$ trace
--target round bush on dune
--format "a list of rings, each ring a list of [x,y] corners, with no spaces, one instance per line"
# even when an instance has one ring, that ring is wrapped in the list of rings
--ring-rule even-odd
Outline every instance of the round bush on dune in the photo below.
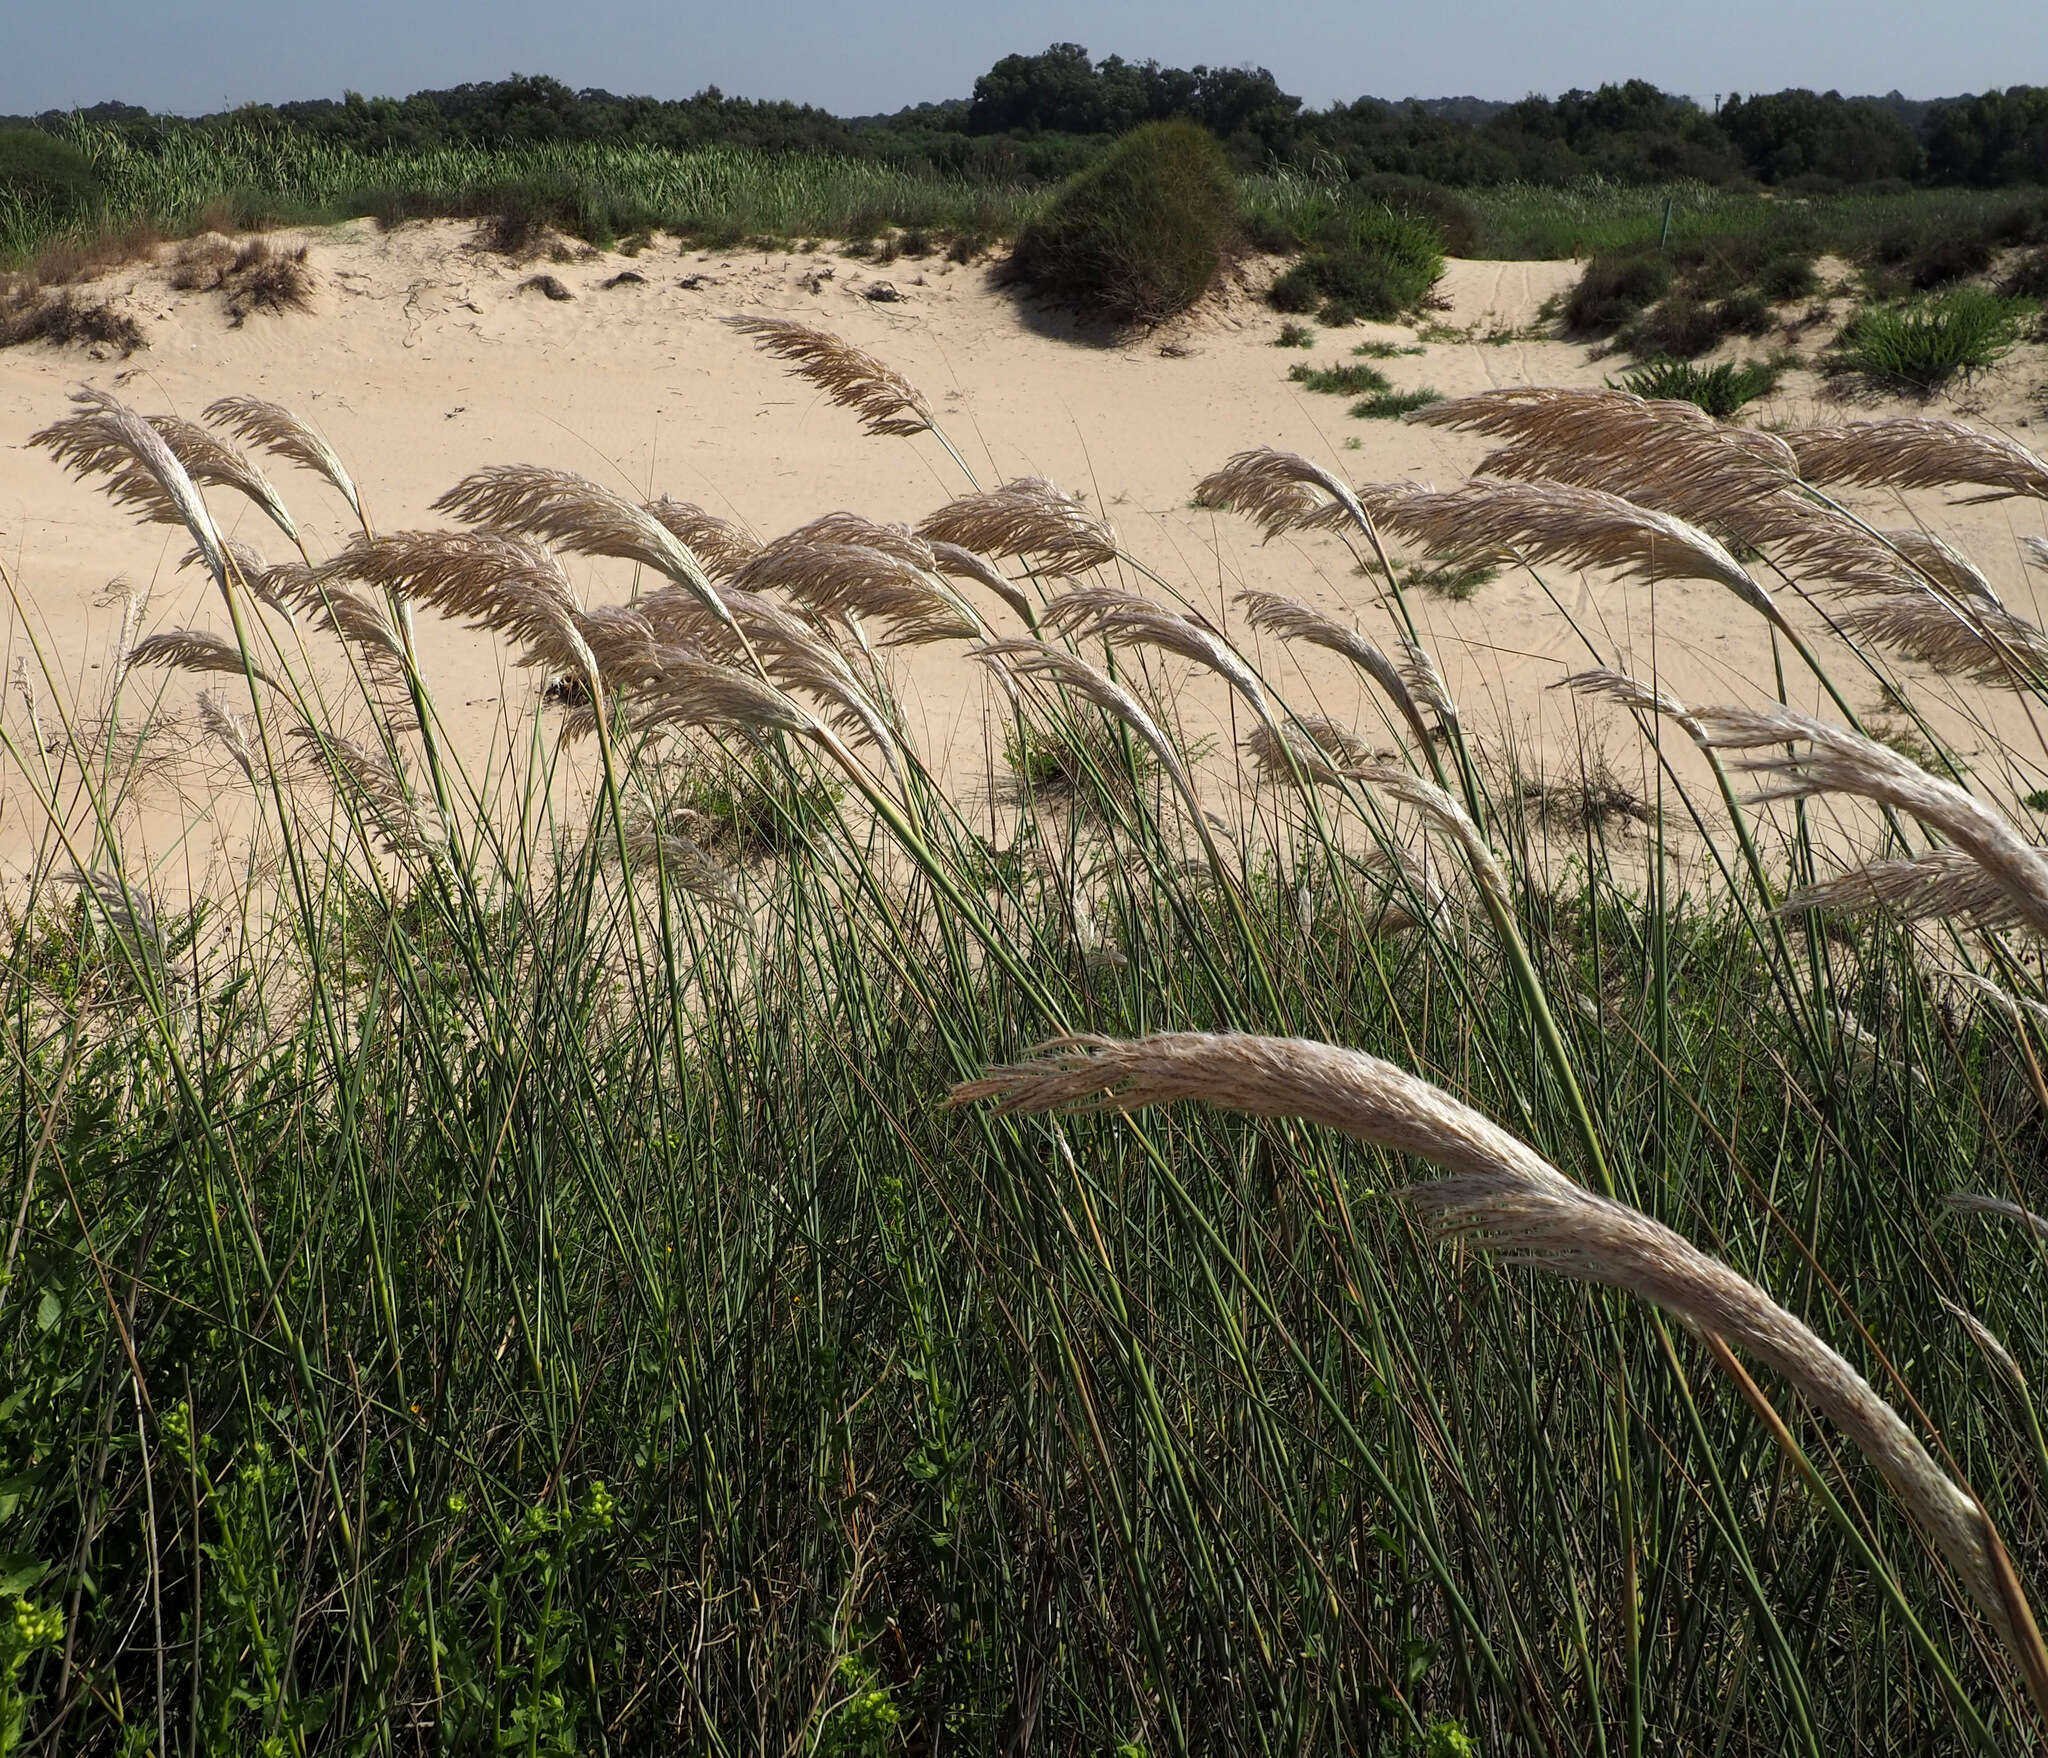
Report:
[[[1099,162],[1072,180],[1019,238],[1012,260],[1014,270],[1040,288],[1069,296],[1085,307],[1123,322],[1156,322],[1191,307],[1214,285],[1239,240],[1240,214],[1235,178],[1215,137],[1190,122],[1165,122],[1142,126],[1119,140]]]
[[[29,207],[44,209],[66,218],[88,211],[99,198],[99,181],[86,155],[71,145],[38,128],[0,128],[0,189]]]

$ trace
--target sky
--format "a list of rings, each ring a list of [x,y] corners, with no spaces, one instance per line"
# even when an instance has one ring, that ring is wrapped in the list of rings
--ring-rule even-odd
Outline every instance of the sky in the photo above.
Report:
[[[1718,93],[1799,87],[1929,97],[2014,84],[2048,84],[2048,34],[2038,0],[1500,0],[1435,0],[1393,7],[1384,0],[1293,0],[1285,7],[1225,0],[764,0],[146,0],[0,0],[0,114],[27,114],[114,99],[181,114],[359,90],[375,97],[531,72],[623,93],[682,98],[712,84],[735,96],[796,99],[851,116],[970,93],[974,77],[1007,52],[1035,52],[1055,40],[1172,65],[1262,65],[1313,106],[1362,95],[1519,97],[1636,76],[1710,103]]]

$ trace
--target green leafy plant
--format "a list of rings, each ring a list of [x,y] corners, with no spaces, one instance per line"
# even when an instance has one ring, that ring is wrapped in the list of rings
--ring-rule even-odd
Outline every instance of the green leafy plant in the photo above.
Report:
[[[1321,322],[1336,327],[1361,319],[1391,320],[1420,307],[1443,272],[1443,248],[1435,230],[1427,223],[1376,203],[1343,203],[1314,225],[1309,251],[1277,280],[1268,295],[1270,302],[1284,312],[1316,312]]]
[[[1727,420],[1747,404],[1769,394],[1777,384],[1778,372],[1766,362],[1720,363],[1705,369],[1684,361],[1663,360],[1650,362],[1609,383],[1641,397],[1689,401],[1718,419]]]
[[[1310,326],[1296,322],[1290,321],[1282,324],[1277,334],[1274,345],[1283,348],[1309,348],[1315,345],[1315,332]]]
[[[1834,376],[1855,376],[1875,386],[1927,396],[1959,377],[1966,380],[1998,363],[2015,346],[2026,307],[1981,289],[1966,287],[1926,300],[1902,305],[1864,307],[1844,327],[1823,358],[1823,369]]]
[[[1427,387],[1403,391],[1385,389],[1363,398],[1351,406],[1349,413],[1354,417],[1364,419],[1397,419],[1416,410],[1442,400],[1442,393]]]

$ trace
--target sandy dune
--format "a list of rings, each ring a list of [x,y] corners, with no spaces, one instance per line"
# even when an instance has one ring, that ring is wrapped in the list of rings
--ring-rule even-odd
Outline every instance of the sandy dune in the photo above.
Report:
[[[319,284],[314,313],[229,323],[215,294],[170,292],[160,268],[122,270],[101,285],[141,319],[151,347],[126,362],[37,347],[0,353],[0,551],[22,603],[6,610],[5,666],[35,643],[88,714],[120,613],[104,601],[110,578],[149,585],[148,627],[226,627],[218,600],[196,571],[175,572],[183,535],[131,522],[25,442],[81,380],[111,389],[142,410],[196,414],[216,395],[247,391],[291,405],[322,428],[357,474],[382,529],[437,523],[427,505],[472,468],[492,462],[547,462],[635,491],[692,499],[767,536],[832,508],[912,521],[963,487],[959,472],[931,440],[875,439],[716,320],[731,311],[783,312],[832,329],[884,357],[922,387],[985,485],[1023,472],[1048,476],[1104,509],[1130,552],[1233,627],[1228,594],[1246,584],[1289,591],[1385,637],[1392,628],[1342,544],[1328,536],[1264,545],[1244,521],[1191,509],[1191,485],[1236,450],[1262,444],[1299,450],[1359,480],[1459,481],[1485,448],[1467,437],[1346,416],[1347,399],[1306,394],[1286,378],[1295,361],[1336,364],[1366,335],[1407,342],[1412,331],[1382,326],[1322,334],[1313,352],[1276,350],[1277,318],[1245,290],[1165,333],[1112,342],[994,286],[986,269],[929,259],[873,266],[823,253],[700,255],[663,240],[637,257],[519,265],[468,248],[466,226],[429,223],[382,234],[365,224],[308,236]],[[1577,745],[1567,701],[1544,688],[1589,659],[1561,609],[1571,611],[1606,660],[1650,671],[1693,700],[1754,699],[1773,676],[1764,627],[1715,587],[1509,576],[1460,605],[1419,596],[1416,613],[1471,722],[1538,765]],[[1449,396],[1516,383],[1597,384],[1613,369],[1579,346],[1530,336],[1539,306],[1575,278],[1568,263],[1453,262],[1425,354],[1377,362],[1399,388],[1429,385]],[[166,887],[199,868],[186,820],[229,834],[242,808],[192,722],[193,682],[178,678],[165,691],[164,763],[140,795],[134,826]],[[988,686],[948,646],[900,660],[915,738],[932,764],[970,786],[988,770]],[[430,623],[424,653],[437,694],[478,747],[531,707],[537,680],[506,668],[492,644]],[[1905,512],[1968,550],[2016,609],[2039,614],[2017,539],[2048,530],[2048,508],[2026,501],[1963,509],[1929,494]],[[1967,414],[2038,436],[2044,351],[2029,347],[1978,388]],[[1358,689],[1333,667],[1302,677],[1278,649],[1260,654],[1285,694],[1364,725]],[[348,535],[344,509],[317,480],[272,466],[318,556]],[[42,813],[8,763],[0,796],[0,867],[17,876],[42,830]],[[1758,420],[1840,419],[1809,373],[1794,373]],[[1189,730],[1228,739],[1227,704],[1206,678],[1186,686]],[[628,595],[630,570],[571,558],[570,570],[592,603]],[[282,541],[238,496],[213,499],[229,528],[275,555]],[[537,271],[556,275],[574,297],[557,302],[521,285]],[[25,747],[22,699],[10,689],[6,723]],[[1869,498],[1885,524],[1906,523],[1896,501]],[[901,294],[893,303],[864,296],[883,279]]]

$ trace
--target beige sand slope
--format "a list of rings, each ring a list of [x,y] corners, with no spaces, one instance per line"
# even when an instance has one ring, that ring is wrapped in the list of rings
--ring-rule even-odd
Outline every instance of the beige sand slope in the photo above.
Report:
[[[768,536],[830,509],[911,521],[964,487],[957,469],[931,440],[876,439],[717,320],[732,311],[784,313],[834,330],[891,362],[922,388],[985,485],[1022,473],[1046,475],[1103,509],[1133,554],[1234,628],[1228,594],[1246,584],[1289,591],[1385,637],[1391,626],[1342,543],[1320,535],[1264,546],[1244,521],[1191,509],[1191,485],[1235,451],[1261,444],[1298,450],[1358,480],[1458,481],[1485,449],[1468,437],[1347,416],[1347,399],[1306,394],[1286,377],[1295,361],[1336,364],[1366,335],[1407,342],[1411,330],[1380,327],[1322,334],[1311,353],[1275,349],[1276,317],[1245,291],[1167,333],[1111,341],[999,288],[984,267],[901,260],[880,268],[823,254],[682,254],[671,240],[634,257],[520,265],[468,248],[468,228],[441,222],[380,234],[367,223],[310,236],[315,311],[230,325],[215,294],[171,292],[160,267],[122,271],[100,286],[140,318],[151,347],[126,362],[37,347],[0,353],[0,550],[24,605],[6,610],[4,665],[37,647],[86,713],[120,613],[103,601],[111,578],[149,586],[148,626],[226,627],[222,609],[197,571],[176,572],[183,536],[131,522],[25,442],[81,380],[113,390],[139,409],[196,415],[215,396],[245,391],[288,404],[322,428],[355,471],[381,529],[436,523],[428,503],[478,465],[545,462],[636,492],[692,499]],[[1650,671],[1693,700],[1753,699],[1772,679],[1765,630],[1715,587],[1505,576],[1465,604],[1418,598],[1425,634],[1473,722],[1523,746],[1530,762],[1575,746],[1569,701],[1544,689],[1589,657],[1560,607],[1571,611],[1607,660]],[[1450,396],[1511,383],[1597,384],[1613,369],[1577,345],[1531,338],[1539,306],[1574,280],[1573,263],[1453,262],[1425,353],[1378,363],[1399,388],[1429,385]],[[179,843],[189,818],[228,829],[239,812],[218,758],[208,758],[190,712],[197,685],[179,678],[165,689],[161,771],[142,792],[134,829],[167,882],[198,858]],[[988,770],[988,684],[951,646],[901,660],[915,739],[932,765],[968,785]],[[506,668],[492,644],[430,623],[424,653],[440,701],[473,721],[477,749],[532,708],[536,679]],[[2027,501],[1964,509],[1930,494],[1906,511],[1970,552],[2016,609],[2038,612],[2017,539],[2048,530],[2048,507]],[[2048,365],[2032,347],[1978,387],[1972,416],[2028,434]],[[274,466],[317,557],[349,534],[344,510],[322,484]],[[0,867],[16,874],[42,834],[41,811],[10,772],[0,803]],[[1304,679],[1272,648],[1261,654],[1285,693],[1310,689],[1347,721],[1360,713],[1352,680],[1328,671]],[[1810,374],[1794,373],[1760,419],[1839,419]],[[1228,705],[1207,679],[1188,685],[1189,730],[1229,738]],[[630,570],[572,559],[571,572],[593,603],[630,593]],[[213,497],[230,529],[276,555],[282,541],[238,496]],[[544,270],[574,295],[556,302],[521,283]],[[1905,523],[1897,503],[1871,498],[1886,524]],[[10,690],[7,725],[20,734],[24,704]],[[891,303],[864,296],[885,278],[901,296]]]

